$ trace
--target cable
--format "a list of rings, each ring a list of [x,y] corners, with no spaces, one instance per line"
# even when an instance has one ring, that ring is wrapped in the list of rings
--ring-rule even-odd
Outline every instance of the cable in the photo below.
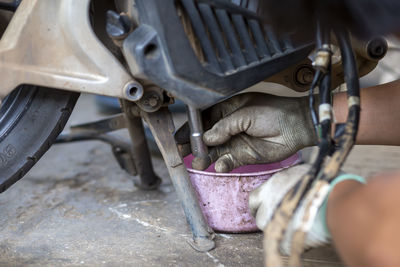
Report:
[[[345,74],[345,79],[348,89],[348,95],[349,113],[346,124],[345,130],[340,139],[338,148],[318,175],[316,180],[311,189],[305,195],[302,199],[304,199],[304,213],[302,217],[300,226],[294,234],[291,243],[291,255],[289,262],[289,266],[297,266],[301,265],[301,255],[303,251],[303,245],[305,241],[307,232],[311,229],[312,223],[315,219],[318,209],[328,194],[331,182],[337,175],[341,167],[354,145],[357,134],[360,114],[360,89],[356,63],[355,62],[354,54],[352,49],[348,32],[344,30],[335,31],[341,50],[342,55],[343,67]],[[328,99],[327,94],[320,97],[325,98],[323,101]]]
[[[315,75],[309,91],[309,107],[311,114],[312,121],[316,132],[317,136],[319,136],[318,123],[318,117],[314,107],[315,103],[314,91],[317,86],[322,78],[322,73],[321,71],[317,71]]]
[[[300,261],[306,234],[311,227],[317,213],[316,212],[329,191],[330,183],[337,175],[342,165],[353,147],[357,133],[360,113],[360,91],[356,64],[348,32],[344,30],[335,30],[342,53],[343,68],[345,73],[345,79],[348,89],[348,94],[349,114],[344,132],[339,140],[339,147],[333,154],[331,159],[321,169],[321,167],[328,155],[331,144],[330,132],[332,119],[329,113],[325,118],[320,118],[321,122],[321,132],[319,145],[320,149],[318,157],[309,171],[285,196],[274,212],[272,219],[265,229],[264,241],[264,245],[266,256],[267,266],[282,266],[282,262],[279,256],[278,248],[289,223],[292,219],[299,206],[300,201],[304,200],[304,212],[302,216],[299,229],[296,230],[291,241],[291,256],[289,262],[289,266],[297,266],[302,265]],[[311,95],[316,86],[319,85],[320,91],[320,106],[326,105],[328,111],[331,111],[330,82],[331,76],[329,46],[324,46],[324,41],[328,40],[330,32],[321,34],[320,27],[317,33],[317,44],[322,45],[322,49],[318,51],[320,58],[315,58],[317,73],[310,90],[310,106],[313,117],[313,105],[314,97]],[[317,121],[314,116],[313,123]]]

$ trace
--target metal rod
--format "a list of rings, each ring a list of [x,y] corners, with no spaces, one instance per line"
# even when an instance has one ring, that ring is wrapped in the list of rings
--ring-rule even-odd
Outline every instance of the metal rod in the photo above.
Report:
[[[181,201],[186,218],[187,221],[193,233],[193,241],[189,242],[194,249],[204,252],[211,250],[215,247],[214,239],[214,233],[208,225],[206,220],[204,217],[199,204],[187,170],[179,153],[173,134],[175,129],[171,113],[166,107],[156,112],[152,113],[143,113],[142,115],[149,126],[166,163],[171,179],[177,194]]]
[[[151,156],[149,151],[147,142],[141,117],[134,116],[127,106],[127,101],[123,101],[123,109],[125,113],[126,119],[126,125],[128,129],[132,142],[132,155],[138,175],[140,176],[140,184],[135,184],[140,188],[146,190],[152,190],[158,188],[161,182],[161,180],[155,173],[152,165]]]
[[[201,157],[199,158],[207,157],[208,155],[208,149],[206,145],[204,144],[203,140],[203,136],[204,132],[202,123],[201,118],[201,114],[199,110],[194,108],[190,106],[188,106],[188,118],[190,129],[190,138],[192,150],[192,154],[196,157]]]
[[[190,130],[190,140],[192,153],[195,158],[192,162],[192,168],[199,170],[203,170],[209,167],[209,165],[212,163],[208,154],[208,149],[203,140],[203,135],[204,133],[200,110],[197,109],[190,106],[188,106],[188,119]]]

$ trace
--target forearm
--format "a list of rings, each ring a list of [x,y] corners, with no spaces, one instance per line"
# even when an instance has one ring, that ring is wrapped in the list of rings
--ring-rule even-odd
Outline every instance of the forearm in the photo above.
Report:
[[[361,115],[359,131],[357,138],[357,144],[374,145],[400,145],[400,80],[394,82],[373,87],[367,88],[361,90]],[[348,108],[347,103],[346,93],[334,94],[334,111],[337,122],[345,122],[346,120]]]
[[[338,252],[347,265],[351,267],[388,266],[400,266],[400,256],[398,252],[400,245],[400,211],[397,204],[400,203],[400,173],[394,173],[375,178],[365,186],[353,181],[346,181],[339,184],[335,187],[328,200],[327,215],[327,223],[333,239],[336,248]]]

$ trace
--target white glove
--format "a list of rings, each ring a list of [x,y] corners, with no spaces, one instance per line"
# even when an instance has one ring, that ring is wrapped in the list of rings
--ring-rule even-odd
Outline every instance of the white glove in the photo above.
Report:
[[[285,195],[301,178],[310,168],[310,165],[305,164],[292,167],[282,171],[274,175],[262,185],[250,193],[249,201],[249,205],[251,212],[256,219],[256,223],[259,229],[264,230],[266,226],[270,221],[274,211]],[[318,247],[326,244],[330,242],[331,236],[326,225],[326,204],[328,196],[320,208],[309,233],[307,233],[305,244],[306,248]],[[290,255],[290,244],[292,237],[300,221],[298,208],[295,215],[289,224],[281,244],[281,252],[285,255]],[[330,189],[331,191],[336,184],[346,180],[354,180],[365,184],[365,179],[356,175],[342,174],[337,177],[333,182]],[[301,208],[302,203],[300,203]]]

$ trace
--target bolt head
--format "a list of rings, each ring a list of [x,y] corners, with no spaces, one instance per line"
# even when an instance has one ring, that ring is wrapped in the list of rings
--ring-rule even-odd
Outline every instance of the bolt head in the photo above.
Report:
[[[150,98],[149,101],[149,105],[153,107],[156,107],[157,106],[159,102],[159,98],[155,96],[154,96]]]

